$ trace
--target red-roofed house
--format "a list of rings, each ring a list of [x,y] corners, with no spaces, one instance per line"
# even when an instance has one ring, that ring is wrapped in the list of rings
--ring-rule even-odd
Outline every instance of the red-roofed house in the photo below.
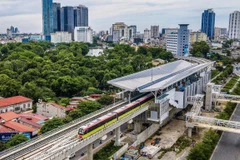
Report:
[[[29,127],[40,129],[48,119],[48,118],[41,115],[35,114],[30,114],[23,113],[19,114],[19,116],[20,117],[18,122],[27,126],[31,126]]]
[[[41,102],[37,103],[37,114],[39,114],[50,118],[53,117],[65,118],[66,116],[66,111],[72,110],[70,109],[72,108],[67,108],[54,103],[47,103],[39,101]]]
[[[0,122],[2,123],[16,119],[20,118],[19,117],[19,115],[11,111],[10,112],[2,113],[0,115]]]
[[[12,111],[16,113],[20,113],[19,112],[28,110],[32,109],[32,104],[33,100],[22,96],[16,96],[12,97],[0,99],[0,113],[2,113]]]
[[[39,130],[28,126],[26,126],[24,125],[13,121],[9,121],[7,122],[6,122],[2,125],[4,126],[20,133],[31,133],[31,136],[33,136],[37,135],[38,131]]]
[[[0,133],[7,133],[12,132],[14,131],[4,126],[0,125]]]

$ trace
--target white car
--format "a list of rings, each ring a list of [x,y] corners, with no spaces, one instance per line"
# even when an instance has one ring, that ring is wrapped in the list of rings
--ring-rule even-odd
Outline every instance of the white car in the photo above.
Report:
[[[71,159],[75,157],[75,153],[73,153],[69,155],[68,158],[69,159]]]

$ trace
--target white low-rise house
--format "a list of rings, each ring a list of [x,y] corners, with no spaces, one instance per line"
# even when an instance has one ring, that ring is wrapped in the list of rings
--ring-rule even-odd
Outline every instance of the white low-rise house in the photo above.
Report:
[[[74,34],[74,40],[78,42],[92,43],[91,44],[93,43],[93,30],[89,27],[81,26],[79,27],[75,27]]]
[[[215,42],[211,43],[212,48],[215,49],[221,49],[222,47],[222,43],[213,43]]]
[[[72,110],[69,108],[67,108],[54,103],[50,103],[42,102],[40,99],[39,102],[37,104],[37,114],[39,114],[50,118],[54,117],[65,118],[66,116],[66,111]]]
[[[72,34],[68,32],[54,32],[56,33],[51,33],[51,42],[54,43],[64,43],[62,42],[68,43],[72,42]]]
[[[28,110],[32,109],[32,104],[33,100],[29,98],[21,96],[13,96],[15,97],[4,98],[0,99],[0,113],[4,113],[7,112],[12,111],[16,113],[17,113]]]

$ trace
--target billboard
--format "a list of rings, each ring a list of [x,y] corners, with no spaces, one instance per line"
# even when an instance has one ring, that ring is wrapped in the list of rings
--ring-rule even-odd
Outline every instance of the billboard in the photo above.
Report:
[[[17,134],[16,132],[8,132],[4,133],[0,133],[0,141],[6,142],[10,140],[13,136]]]
[[[26,138],[30,139],[31,137],[31,133],[29,132],[20,133],[26,137]]]
[[[189,50],[189,46],[186,44],[184,47],[184,56],[188,56]]]

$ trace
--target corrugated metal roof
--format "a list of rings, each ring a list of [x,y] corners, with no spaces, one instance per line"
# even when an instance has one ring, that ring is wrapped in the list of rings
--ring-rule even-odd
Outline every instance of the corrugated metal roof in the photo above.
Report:
[[[33,132],[37,130],[38,129],[35,129],[31,127],[26,126],[22,124],[12,121],[10,121],[3,124],[3,126],[4,126],[19,132]]]
[[[4,107],[12,105],[21,103],[26,102],[31,102],[32,100],[32,99],[21,96],[16,96],[12,97],[0,99],[0,107]]]
[[[198,65],[199,64],[193,64],[183,60],[179,60],[174,62],[164,65],[150,69],[133,74],[123,77],[108,81],[108,83],[112,85],[129,91],[133,91],[137,90],[141,92],[146,92],[155,91],[161,89],[163,89],[182,79],[195,73],[202,69],[203,69],[211,64],[212,63],[206,63]]]

